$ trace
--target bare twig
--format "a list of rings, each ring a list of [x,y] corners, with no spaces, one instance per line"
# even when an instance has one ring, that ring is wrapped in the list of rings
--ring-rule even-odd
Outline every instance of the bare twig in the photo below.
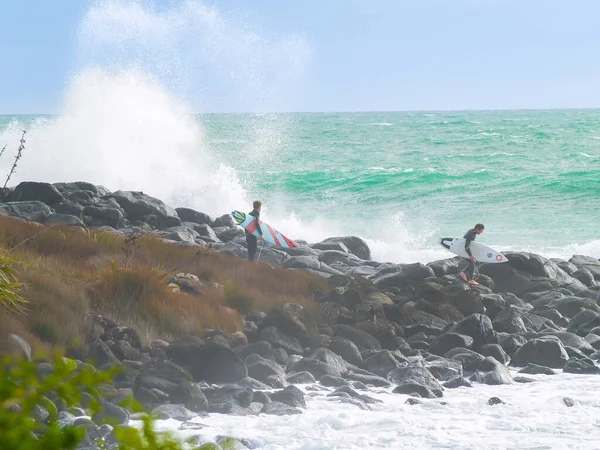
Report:
[[[7,144],[5,144],[5,145],[2,149],[1,151],[0,149],[0,158],[1,158],[7,146]]]
[[[25,134],[26,134],[26,130],[23,130],[22,136],[20,141],[20,145],[18,149],[16,157],[10,172],[3,187],[5,189],[11,177],[15,171],[17,166],[17,164],[22,155],[22,152],[24,148],[24,143],[26,142],[24,138]]]

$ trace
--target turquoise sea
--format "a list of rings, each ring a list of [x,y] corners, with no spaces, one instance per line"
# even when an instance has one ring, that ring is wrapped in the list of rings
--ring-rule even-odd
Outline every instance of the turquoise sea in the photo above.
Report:
[[[275,114],[205,114],[174,117],[168,112],[162,116],[122,122],[104,117],[95,125],[72,105],[63,116],[0,116],[0,145],[10,144],[0,163],[0,169],[8,169],[22,128],[28,128],[26,149],[14,180],[39,179],[50,181],[90,180],[112,189],[144,190],[177,206],[184,204],[202,209],[213,215],[225,214],[232,209],[248,209],[252,199],[263,199],[265,220],[291,237],[315,241],[332,235],[353,234],[369,240],[376,258],[397,262],[424,261],[451,256],[436,244],[440,236],[459,236],[479,221],[487,227],[478,240],[501,250],[516,249],[563,257],[578,253],[600,257],[600,110],[313,113]]]

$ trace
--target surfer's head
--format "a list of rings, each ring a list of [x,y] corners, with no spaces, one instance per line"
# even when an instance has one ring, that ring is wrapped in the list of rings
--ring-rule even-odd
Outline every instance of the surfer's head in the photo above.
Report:
[[[253,208],[258,211],[260,211],[262,204],[263,203],[259,200],[255,200],[253,203]]]
[[[477,234],[481,234],[483,232],[485,228],[483,224],[480,223],[475,225],[474,229]]]

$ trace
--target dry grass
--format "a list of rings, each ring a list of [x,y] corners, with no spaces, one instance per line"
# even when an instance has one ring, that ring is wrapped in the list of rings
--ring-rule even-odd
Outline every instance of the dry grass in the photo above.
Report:
[[[87,314],[93,312],[109,317],[122,325],[135,327],[146,342],[155,338],[169,339],[201,334],[207,328],[235,331],[241,328],[238,312],[243,314],[255,310],[266,311],[274,306],[288,302],[298,303],[316,313],[313,291],[328,291],[327,282],[308,273],[275,269],[231,256],[165,242],[150,233],[137,240],[135,251],[125,258],[125,238],[105,232],[90,232],[64,227],[47,227],[0,216],[0,246],[9,250],[16,276],[23,284],[22,294],[29,300],[26,314],[22,315],[1,312],[0,336],[12,331],[30,340],[35,347],[47,345],[65,345],[74,339],[81,342],[87,330]],[[225,289],[207,288],[198,296],[171,291],[167,286],[169,279],[177,272],[192,273],[204,281],[223,285]]]

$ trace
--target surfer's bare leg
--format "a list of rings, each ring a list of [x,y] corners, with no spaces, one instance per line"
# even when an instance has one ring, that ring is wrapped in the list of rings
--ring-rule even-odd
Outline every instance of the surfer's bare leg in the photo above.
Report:
[[[468,280],[464,272],[461,271],[459,274],[459,276],[465,281],[463,282],[468,282]]]

